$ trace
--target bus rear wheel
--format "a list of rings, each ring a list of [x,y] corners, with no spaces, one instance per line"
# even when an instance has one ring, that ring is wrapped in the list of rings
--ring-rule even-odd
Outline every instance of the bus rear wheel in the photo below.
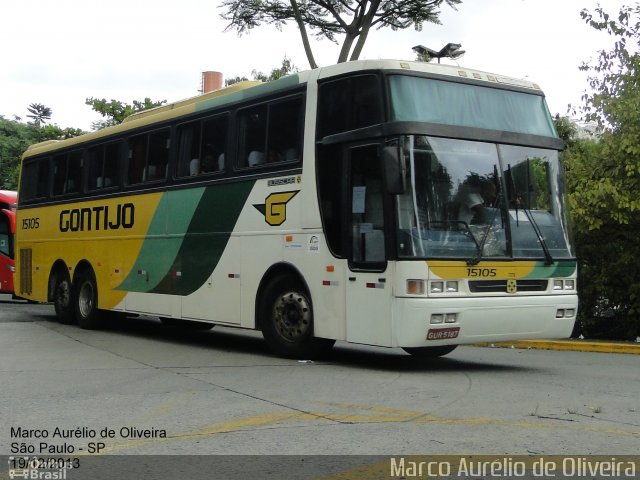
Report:
[[[457,345],[443,345],[445,346],[423,347],[403,347],[403,350],[413,356],[424,358],[435,358],[447,355],[457,348]]]
[[[98,298],[98,291],[95,276],[92,270],[86,270],[80,274],[74,286],[74,305],[76,318],[79,326],[84,329],[96,329],[102,327],[104,323],[104,319],[100,316],[100,312],[97,308]]]
[[[276,354],[289,358],[309,359],[315,357],[331,348],[335,342],[334,340],[318,338],[314,336],[313,321],[313,311],[310,296],[294,276],[281,276],[272,280],[264,291],[262,305],[260,311],[260,323],[265,340],[269,346]]]
[[[58,276],[55,281],[53,300],[54,300],[54,307],[56,315],[60,323],[67,324],[75,323],[75,315],[72,298],[73,293],[71,283],[68,276]]]

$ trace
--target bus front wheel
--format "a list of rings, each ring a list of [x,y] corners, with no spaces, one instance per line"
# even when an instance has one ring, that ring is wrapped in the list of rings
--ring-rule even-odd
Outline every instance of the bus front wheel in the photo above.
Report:
[[[402,349],[413,356],[424,358],[435,358],[447,355],[457,348],[457,345],[443,345],[445,346],[425,347],[407,347]]]
[[[67,324],[71,324],[75,322],[75,316],[73,308],[71,283],[68,277],[62,276],[58,276],[55,281],[54,292],[54,307],[56,315],[60,323]]]
[[[279,355],[290,358],[307,359],[313,358],[332,347],[336,341],[314,337],[313,326],[313,311],[310,296],[294,276],[281,276],[272,280],[264,291],[260,322],[264,338],[272,351]]]
[[[103,324],[103,320],[97,307],[98,293],[95,276],[91,270],[86,270],[80,274],[74,286],[74,305],[76,318],[80,327],[84,329],[95,329],[100,328]]]

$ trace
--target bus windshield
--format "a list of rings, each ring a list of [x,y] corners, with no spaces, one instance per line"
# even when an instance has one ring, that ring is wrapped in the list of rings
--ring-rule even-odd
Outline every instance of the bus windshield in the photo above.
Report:
[[[553,123],[542,95],[420,77],[403,75],[390,75],[389,80],[391,103],[391,121],[413,121],[496,130],[552,137],[557,137]]]
[[[397,207],[399,258],[445,258],[475,260],[494,258],[539,258],[556,259],[573,257],[573,250],[567,228],[565,200],[562,195],[562,178],[557,151],[424,136],[406,136],[401,139],[407,161],[407,191],[397,197]]]

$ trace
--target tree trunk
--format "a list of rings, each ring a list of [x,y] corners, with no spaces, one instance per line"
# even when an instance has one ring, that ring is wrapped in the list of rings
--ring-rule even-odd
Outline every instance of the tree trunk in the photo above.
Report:
[[[302,20],[296,0],[290,0],[291,5],[294,12],[295,18],[299,28],[302,39],[303,45],[311,68],[314,69],[319,67],[315,61],[306,30],[304,23]]]
[[[358,59],[362,51],[372,24],[374,16],[380,5],[380,0],[372,0],[369,9],[361,18],[359,25],[359,36],[350,58],[351,61]]]
[[[343,43],[337,63],[342,63],[348,61],[350,51],[354,41],[357,34],[355,35],[349,32],[347,32]]]

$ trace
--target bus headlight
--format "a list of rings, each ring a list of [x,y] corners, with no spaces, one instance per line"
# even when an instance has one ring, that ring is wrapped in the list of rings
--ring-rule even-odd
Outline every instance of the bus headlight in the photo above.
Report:
[[[442,281],[433,281],[431,282],[430,283],[430,293],[443,293],[444,289],[444,282]]]
[[[446,291],[449,293],[458,292],[458,281],[447,281],[446,284]]]
[[[575,290],[575,280],[573,279],[561,280],[563,279],[557,279],[553,281],[553,291],[568,290]]]

